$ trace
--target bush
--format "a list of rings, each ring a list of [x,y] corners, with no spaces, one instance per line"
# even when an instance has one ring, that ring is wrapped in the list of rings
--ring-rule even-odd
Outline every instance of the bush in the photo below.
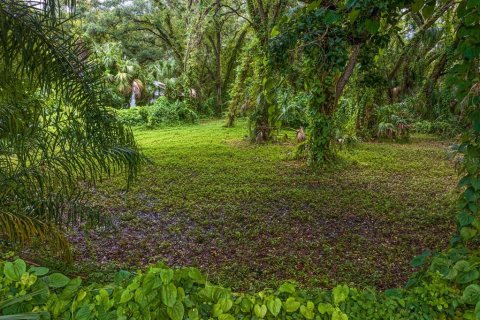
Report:
[[[169,102],[166,97],[161,97],[155,101],[153,105],[119,110],[117,112],[117,118],[123,123],[132,126],[142,126],[142,125],[150,127],[177,125],[183,123],[194,123],[198,121],[198,116],[196,112],[190,108],[185,102],[181,101]]]
[[[307,116],[305,111],[309,101],[310,97],[309,95],[305,93],[293,94],[288,91],[286,91],[279,94],[277,98],[277,102],[279,106],[280,112],[278,120],[280,120],[283,126],[293,128],[300,128],[301,126],[306,127],[308,123]]]
[[[114,110],[120,122],[126,125],[133,126],[138,126],[143,125],[147,123],[148,116],[148,112],[143,108],[145,107],[136,107],[136,108],[116,110]]]
[[[103,286],[95,284],[84,286],[80,278],[70,279],[60,273],[51,273],[47,268],[27,266],[22,260],[0,262],[0,308],[3,315],[33,312],[42,313],[45,319],[49,316],[54,319],[166,319],[179,320],[214,319],[223,320],[246,319],[336,319],[343,320],[352,319],[369,320],[399,319],[477,319],[480,300],[480,292],[478,268],[479,251],[470,251],[462,246],[431,257],[425,254],[414,259],[411,264],[416,267],[430,260],[430,266],[412,278],[406,288],[380,292],[373,289],[355,289],[342,284],[330,290],[318,290],[308,291],[299,289],[292,283],[285,283],[276,290],[265,290],[254,294],[236,293],[220,286],[209,283],[199,271],[193,268],[171,269],[161,264],[151,266],[148,270],[135,273],[120,271],[115,275],[114,282]]]
[[[461,128],[455,125],[453,120],[448,121],[442,120],[430,121],[426,120],[422,120],[415,123],[413,127],[415,132],[420,133],[430,134],[434,134],[438,135],[442,137],[452,137],[461,132]]]
[[[164,124],[176,124],[180,122],[180,118],[177,111],[177,107],[176,103],[170,103],[166,98],[162,97],[155,101],[153,105],[146,107],[148,111],[148,119],[146,124],[150,126],[156,126]]]
[[[391,104],[378,107],[375,111],[378,125],[377,128],[377,133],[378,137],[384,137],[392,139],[407,139],[409,138],[411,126],[413,121],[412,108],[412,101],[408,99],[400,103]]]

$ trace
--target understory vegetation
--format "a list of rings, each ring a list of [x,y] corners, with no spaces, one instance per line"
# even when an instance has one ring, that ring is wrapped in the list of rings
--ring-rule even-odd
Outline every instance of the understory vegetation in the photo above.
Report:
[[[249,0],[0,0],[0,319],[163,319],[168,320],[299,319],[318,320],[379,319],[480,319],[480,2],[476,0],[343,0],[339,1]]]
[[[120,123],[130,126],[143,126],[151,128],[165,126],[174,126],[183,123],[196,123],[199,119],[199,115],[184,102],[180,101],[176,101],[172,103],[163,97],[161,97],[155,101],[153,105],[149,106],[127,109],[116,110],[117,116]]]
[[[139,176],[128,192],[120,179],[113,179],[99,185],[89,197],[90,201],[113,218],[116,229],[109,232],[98,230],[75,231],[70,238],[77,258],[85,270],[74,270],[83,274],[97,273],[97,280],[104,278],[106,273],[121,266],[126,269],[137,268],[162,260],[173,266],[195,266],[201,269],[211,281],[242,291],[276,286],[288,279],[295,280],[305,287],[331,287],[341,282],[385,289],[405,283],[412,270],[409,264],[412,257],[426,250],[441,250],[447,246],[449,237],[454,231],[456,173],[448,156],[448,143],[429,136],[413,136],[409,144],[363,143],[341,153],[338,164],[314,171],[302,161],[293,160],[295,132],[284,131],[289,138],[280,143],[267,146],[251,146],[244,136],[246,123],[241,123],[234,129],[222,128],[220,120],[199,125],[159,130],[136,130],[135,135],[144,152],[153,162]],[[103,273],[98,270],[98,265],[102,266]]]

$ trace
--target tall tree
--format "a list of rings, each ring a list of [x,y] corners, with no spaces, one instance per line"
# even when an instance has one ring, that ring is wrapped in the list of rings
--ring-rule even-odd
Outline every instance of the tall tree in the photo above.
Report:
[[[396,1],[383,1],[369,2],[347,1],[346,5],[327,2],[313,2],[307,5],[300,5],[279,24],[277,34],[273,42],[272,49],[273,62],[278,66],[286,63],[286,58],[303,66],[302,73],[304,77],[300,84],[310,92],[312,97],[308,113],[310,122],[307,146],[310,163],[319,163],[332,158],[334,154],[333,145],[333,123],[332,119],[337,107],[338,100],[341,95],[346,84],[354,69],[362,47],[371,48],[380,48],[388,43],[389,35],[398,22],[402,14],[402,10],[406,9],[404,4]]]
[[[144,66],[155,64],[161,61],[174,60],[175,70],[172,76],[178,80],[177,84],[188,98],[191,87],[198,93],[197,98],[203,101],[213,96],[216,105],[215,112],[220,115],[223,111],[224,102],[227,97],[227,88],[233,77],[233,71],[239,50],[245,38],[247,31],[244,27],[244,20],[240,18],[245,9],[245,5],[231,0],[218,0],[198,1],[177,0],[173,1],[136,1],[132,2],[124,1],[122,6],[105,7],[105,3],[97,5],[101,13],[93,14],[91,9],[84,15],[89,23],[86,29],[95,41],[102,41],[105,33],[110,33],[114,40],[122,44],[125,52]],[[168,79],[155,79],[164,82]],[[151,54],[147,55],[147,48]],[[156,48],[154,53],[151,48]]]
[[[398,75],[404,67],[409,65],[411,59],[414,55],[413,52],[418,46],[424,37],[425,33],[443,16],[445,12],[454,6],[455,1],[451,0],[443,3],[441,1],[439,4],[428,11],[429,13],[424,21],[416,22],[421,23],[415,32],[408,43],[404,44],[403,49],[401,53],[388,76],[388,80],[390,84],[389,93],[389,97],[393,103],[393,90],[396,85]],[[414,13],[414,18],[419,16],[415,13]]]

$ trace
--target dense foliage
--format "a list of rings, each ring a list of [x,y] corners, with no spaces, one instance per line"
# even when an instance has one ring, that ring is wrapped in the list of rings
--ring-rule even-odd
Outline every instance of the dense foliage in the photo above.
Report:
[[[200,113],[222,115],[228,106],[228,125],[232,126],[239,113],[249,117],[251,141],[264,143],[275,139],[282,125],[307,126],[307,138],[300,151],[306,151],[311,165],[335,159],[336,144],[358,136],[406,140],[412,130],[453,135],[463,132],[455,149],[464,175],[459,184],[463,192],[458,202],[457,233],[446,251],[415,257],[411,265],[423,268],[411,277],[405,287],[382,292],[339,285],[331,290],[302,290],[289,283],[253,294],[237,293],[210,283],[195,269],[170,269],[158,264],[138,273],[117,272],[114,283],[82,286],[81,278],[71,279],[42,267],[28,267],[22,259],[1,262],[0,307],[4,318],[113,319],[333,319],[480,319],[480,254],[478,248],[480,233],[479,203],[480,199],[480,31],[480,3],[475,0],[449,1],[325,1],[248,0],[238,6],[234,1],[82,1],[81,14],[76,20],[65,19],[64,2],[44,1],[37,5],[28,2],[0,1],[0,120],[0,216],[1,236],[13,243],[50,239],[60,249],[68,246],[55,225],[80,222],[90,212],[84,204],[81,182],[91,183],[119,170],[133,177],[142,160],[131,131],[122,124],[156,126],[197,120]],[[105,104],[120,108],[128,104],[132,109],[119,111],[117,117]],[[81,35],[82,43],[65,30],[67,26]],[[87,52],[97,47],[99,55],[91,60]],[[162,87],[164,98],[154,93]],[[139,39],[128,36],[140,32]]]
[[[1,263],[1,278],[0,307],[4,316],[24,312],[31,319],[42,319],[42,313],[49,313],[53,319],[168,319],[175,320],[218,319],[222,320],[237,319],[330,319],[334,320],[365,319],[477,319],[478,307],[474,306],[480,302],[480,287],[478,283],[478,270],[474,265],[477,257],[465,250],[452,250],[436,258],[428,271],[418,274],[406,289],[392,289],[382,293],[372,289],[355,289],[342,284],[330,290],[306,291],[298,288],[292,283],[285,283],[275,290],[267,290],[252,294],[232,292],[225,288],[209,283],[196,268],[170,269],[160,265],[151,266],[147,271],[135,273],[121,271],[116,274],[114,282],[104,286],[94,285],[84,286],[80,278],[70,279],[59,273],[50,273],[47,268],[27,266],[23,260],[8,261]]]
[[[411,132],[431,132],[454,137],[465,125],[463,112],[458,100],[448,90],[445,75],[459,59],[455,52],[459,45],[458,20],[454,13],[458,6],[454,1],[347,1],[336,4],[321,1],[303,2],[283,0],[233,2],[228,0],[190,1],[129,1],[117,0],[106,2],[80,2],[78,32],[99,54],[99,62],[105,66],[112,108],[128,106],[133,96],[141,106],[150,104],[158,89],[153,83],[160,82],[166,85],[165,96],[173,103],[186,99],[191,109],[199,115],[227,115],[227,126],[233,126],[237,117],[246,116],[251,123],[249,137],[252,142],[264,142],[278,139],[281,126],[304,126],[307,132],[307,141],[298,151],[305,151],[312,164],[334,159],[339,132],[347,132],[352,139],[383,137],[402,140]],[[346,128],[336,120],[340,100],[347,100],[353,110],[351,119],[357,126]],[[408,120],[401,114],[391,114],[390,119],[385,119],[385,105],[407,105]]]
[[[0,1],[0,10],[0,118],[0,237],[15,243],[46,242],[62,252],[66,258],[70,258],[69,246],[56,225],[71,225],[97,216],[83,201],[84,190],[78,187],[80,182],[92,183],[106,175],[116,172],[125,172],[129,181],[133,178],[142,160],[131,130],[116,120],[113,114],[102,104],[103,82],[97,66],[89,57],[84,44],[80,42],[67,31],[69,21],[59,9],[59,2],[53,0],[35,3],[19,1]]]
[[[118,110],[116,111],[118,120],[122,123],[129,126],[146,126],[151,128],[153,127],[177,125],[181,123],[194,123],[198,121],[199,117],[197,113],[189,107],[187,103],[180,101],[170,102],[164,96],[155,101],[152,105],[142,107]]]

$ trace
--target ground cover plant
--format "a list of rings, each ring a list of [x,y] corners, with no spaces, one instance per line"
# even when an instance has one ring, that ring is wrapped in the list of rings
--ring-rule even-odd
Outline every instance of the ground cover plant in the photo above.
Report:
[[[291,159],[294,149],[293,132],[285,132],[291,139],[267,146],[251,146],[244,136],[245,122],[241,122],[236,128],[223,128],[220,121],[211,121],[198,125],[156,130],[135,130],[135,135],[144,152],[153,162],[141,174],[128,192],[120,179],[105,181],[88,198],[112,217],[118,230],[107,232],[88,230],[73,233],[71,239],[77,259],[94,270],[101,264],[104,269],[137,268],[165,259],[170,266],[197,266],[213,281],[242,291],[275,286],[288,279],[296,280],[304,287],[331,287],[339,283],[386,288],[404,284],[411,273],[410,258],[427,250],[440,250],[446,247],[455,228],[454,224],[457,175],[448,157],[449,143],[430,136],[413,136],[411,143],[395,144],[388,142],[361,143],[344,152],[336,165],[312,171],[303,161]]]

